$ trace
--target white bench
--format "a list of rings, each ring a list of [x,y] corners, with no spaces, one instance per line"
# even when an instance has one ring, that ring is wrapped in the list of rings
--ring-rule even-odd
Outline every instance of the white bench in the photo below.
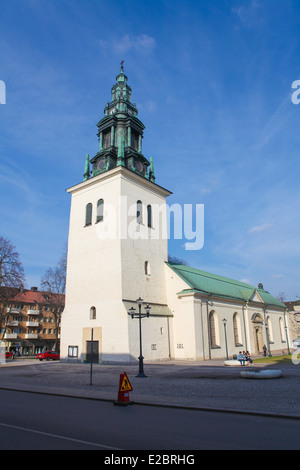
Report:
[[[256,371],[252,370],[242,371],[240,374],[242,378],[257,379],[271,379],[278,378],[282,377],[282,371],[280,370],[262,370],[264,369]]]
[[[237,366],[241,367],[241,362],[238,360],[234,360],[235,359],[231,360],[226,360],[224,363],[225,366],[237,367]]]

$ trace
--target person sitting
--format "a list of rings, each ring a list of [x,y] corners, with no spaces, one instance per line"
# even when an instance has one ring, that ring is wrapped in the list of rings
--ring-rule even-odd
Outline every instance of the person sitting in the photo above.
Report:
[[[247,362],[247,363],[249,366],[253,364],[253,360],[251,359],[249,351],[246,351],[245,355],[245,359]]]
[[[242,366],[245,366],[245,355],[240,351],[238,355],[237,356],[237,360],[239,360]]]

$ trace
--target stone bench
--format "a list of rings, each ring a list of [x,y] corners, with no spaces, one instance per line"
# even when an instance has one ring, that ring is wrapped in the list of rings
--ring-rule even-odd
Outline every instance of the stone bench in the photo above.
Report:
[[[235,360],[234,359],[230,360],[226,360],[224,363],[225,366],[237,367],[237,366],[241,367],[241,364],[239,360]]]
[[[252,370],[242,371],[240,374],[242,378],[255,379],[271,379],[278,378],[282,377],[282,371],[280,370],[265,370],[261,369],[263,370]]]

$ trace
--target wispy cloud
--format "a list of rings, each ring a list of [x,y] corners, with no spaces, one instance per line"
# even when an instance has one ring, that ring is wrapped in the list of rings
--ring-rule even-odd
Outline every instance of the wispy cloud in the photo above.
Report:
[[[251,281],[250,280],[246,278],[242,278],[241,280],[240,278],[240,282],[247,283],[245,284],[250,284],[251,286]]]
[[[248,234],[256,234],[264,232],[270,229],[275,225],[272,224],[264,224],[256,226],[255,226],[251,228],[248,232]]]
[[[210,194],[216,190],[216,187],[217,189],[219,185],[219,181],[216,179],[212,179],[201,185],[199,192],[203,195],[206,194]]]
[[[251,28],[257,25],[257,11],[261,8],[261,4],[259,4],[257,0],[253,0],[242,5],[232,8],[232,12],[237,15],[238,19],[240,20],[242,24],[248,28]]]
[[[99,40],[99,44],[103,51],[111,50],[115,54],[122,54],[134,51],[144,54],[148,54],[154,50],[156,46],[156,40],[152,37],[146,34],[141,34],[137,36],[126,34],[120,39],[114,39],[113,41]]]
[[[258,144],[254,147],[261,148],[263,147],[280,132],[284,125],[288,120],[290,115],[288,112],[291,101],[291,97],[289,93],[275,111],[271,114],[262,130],[260,140],[259,138]]]
[[[139,107],[141,111],[144,109],[145,109],[150,112],[156,111],[157,107],[157,103],[153,100],[147,100],[147,101],[140,103]]]
[[[9,193],[11,193],[13,189],[15,189],[20,192],[23,196],[25,198],[31,202],[37,200],[37,197],[35,193],[32,189],[33,185],[29,184],[30,177],[28,173],[24,169],[20,169],[15,166],[12,161],[8,164],[0,163],[0,181],[3,188],[5,184],[10,188]]]

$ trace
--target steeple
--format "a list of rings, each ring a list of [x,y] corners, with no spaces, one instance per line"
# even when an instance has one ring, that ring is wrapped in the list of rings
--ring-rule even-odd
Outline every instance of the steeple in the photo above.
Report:
[[[127,84],[128,77],[124,74],[124,61],[122,61],[121,64],[121,70],[119,74],[117,75],[116,80],[117,83],[112,87],[112,102],[117,99],[119,101],[123,100],[130,103],[131,97],[131,89]]]
[[[84,180],[88,179],[90,174],[89,165],[92,164],[92,169],[91,178],[110,170],[118,166],[123,166],[145,178],[154,182],[154,168],[150,169],[150,162],[144,156],[142,152],[142,146],[143,132],[145,128],[144,124],[137,118],[138,112],[135,103],[131,104],[131,87],[127,84],[128,78],[124,72],[124,61],[122,61],[120,71],[116,78],[116,83],[112,86],[111,93],[111,101],[108,101],[104,109],[104,116],[97,124],[98,129],[99,149],[97,153],[89,162],[87,168],[87,160],[84,176]]]
[[[118,153],[117,166],[124,166],[124,137],[125,136],[121,135],[119,140]]]

